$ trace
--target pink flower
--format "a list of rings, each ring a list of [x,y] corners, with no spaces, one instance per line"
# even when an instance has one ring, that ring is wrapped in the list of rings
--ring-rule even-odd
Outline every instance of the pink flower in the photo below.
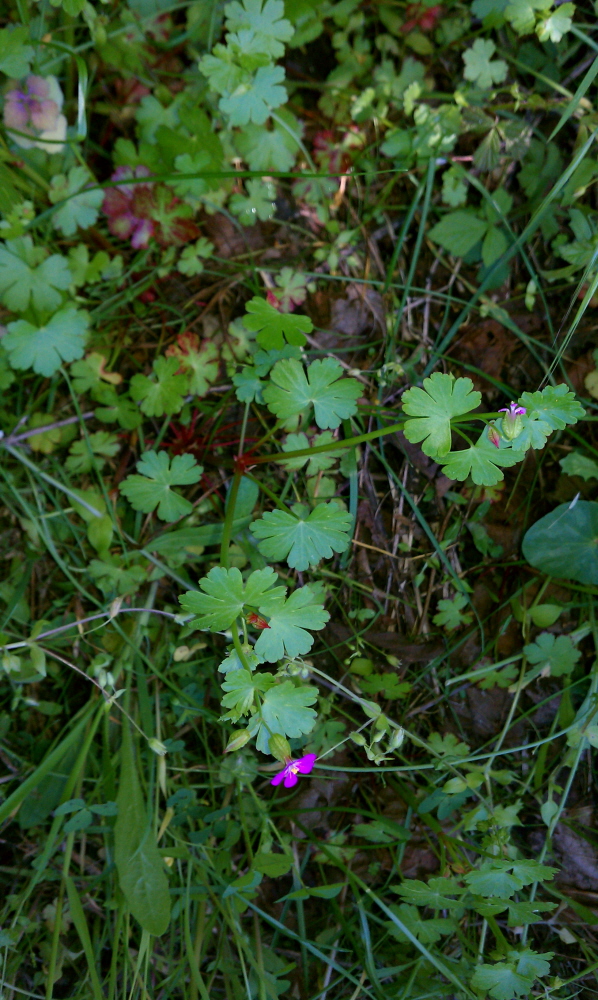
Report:
[[[298,779],[297,774],[310,774],[318,755],[312,753],[304,756],[296,760],[288,760],[282,770],[272,778],[270,783],[275,786],[284,783],[284,788],[293,788],[297,783]]]
[[[62,151],[67,129],[67,121],[61,111],[64,98],[59,83],[54,76],[44,77],[30,75],[21,82],[13,81],[6,93],[4,107],[4,123],[16,145],[26,149],[36,147],[52,153]]]
[[[526,408],[518,406],[513,401],[508,408],[502,408],[497,412],[503,412],[508,413],[511,418],[513,418],[518,415],[522,415],[526,413]]]
[[[526,412],[526,408],[518,406],[515,402],[511,402],[509,407],[500,409],[499,412],[504,412],[505,416],[502,420],[502,432],[504,437],[508,440],[513,440],[519,436],[523,428],[523,424],[521,418]]]

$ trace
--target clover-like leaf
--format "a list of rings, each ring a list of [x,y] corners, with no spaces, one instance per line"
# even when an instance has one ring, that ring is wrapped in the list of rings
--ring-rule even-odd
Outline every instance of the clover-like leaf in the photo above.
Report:
[[[543,390],[534,392],[523,392],[518,404],[526,409],[526,416],[534,420],[541,420],[548,424],[551,430],[563,429],[567,424],[574,424],[585,416],[585,410],[576,399],[574,393],[568,389],[567,384],[560,384],[556,386],[546,386]],[[519,441],[517,437],[516,442],[519,449]]]
[[[321,604],[313,604],[313,594],[307,585],[293,592],[287,600],[283,597],[272,598],[267,595],[267,599],[260,604],[259,611],[269,617],[269,627],[261,632],[255,646],[255,652],[268,662],[275,662],[285,655],[291,658],[308,653],[315,639],[307,630],[320,630],[324,627],[330,616]]]
[[[486,897],[498,896],[502,899],[509,899],[514,892],[535,881],[554,879],[556,869],[542,864],[534,860],[522,860],[518,861],[494,859],[483,864],[480,870],[471,871],[464,876],[464,880],[474,894]]]
[[[229,628],[233,622],[242,612],[246,604],[253,608],[260,606],[268,598],[285,602],[286,587],[274,586],[279,581],[275,571],[269,567],[252,572],[245,583],[239,569],[235,567],[228,569],[217,566],[211,569],[207,576],[199,581],[200,591],[188,591],[178,599],[185,612],[194,614],[193,625],[198,629],[216,631]]]
[[[313,325],[309,317],[281,312],[261,297],[255,296],[246,305],[247,315],[243,319],[244,324],[248,330],[256,332],[256,340],[265,350],[282,349],[286,342],[291,345],[302,346],[307,342],[304,334],[309,333],[313,330]]]
[[[130,381],[130,394],[134,401],[139,402],[142,412],[149,416],[160,416],[177,412],[182,408],[189,381],[186,374],[178,374],[180,363],[177,358],[169,357],[157,357],[153,363],[153,369],[155,376],[155,380],[141,374],[136,374]]]
[[[351,378],[341,378],[343,370],[339,362],[332,358],[326,358],[310,363],[306,373],[300,361],[292,359],[279,361],[272,370],[269,383],[264,390],[263,395],[269,409],[279,418],[286,419],[305,412],[313,404],[316,422],[321,429],[336,429],[342,421],[356,412],[356,401],[361,396],[362,390],[358,382]]]
[[[73,388],[77,394],[82,394],[108,383],[115,386],[122,382],[122,376],[118,373],[105,371],[106,357],[98,352],[92,352],[83,359],[76,361],[71,365],[70,372],[73,382]]]
[[[193,244],[188,245],[184,247],[177,265],[177,271],[188,276],[196,276],[202,273],[204,269],[203,261],[213,256],[214,246],[210,241],[202,237]]]
[[[250,526],[250,530],[260,541],[258,548],[267,559],[277,561],[286,559],[289,566],[301,571],[315,565],[323,558],[330,558],[334,552],[344,552],[348,546],[352,517],[334,502],[320,504],[310,511],[307,506],[300,504],[293,505],[290,513],[280,510],[267,512]]]
[[[76,441],[71,445],[65,467],[74,473],[81,474],[88,472],[93,468],[95,458],[98,468],[102,466],[107,458],[114,457],[120,449],[120,443],[115,435],[102,430],[89,435],[89,443],[85,439]]]
[[[442,917],[424,919],[420,915],[417,907],[406,903],[390,905],[390,911],[398,917],[402,924],[407,926],[422,944],[433,944],[443,936],[455,932],[455,922],[452,918]],[[392,936],[396,940],[407,943],[409,940],[405,933],[392,921],[386,921],[385,925]]]
[[[35,50],[31,45],[27,44],[29,40],[29,29],[27,25],[11,25],[0,30],[0,71],[10,78],[18,80],[26,75],[35,56]]]
[[[218,352],[216,347],[212,342],[206,341],[200,345],[198,336],[190,331],[177,335],[177,343],[169,346],[165,352],[167,356],[177,358],[180,366],[179,370],[187,374],[189,378],[188,389],[190,393],[199,396],[205,395],[209,385],[215,381],[218,374]]]
[[[273,60],[281,58],[285,50],[284,42],[288,42],[294,34],[293,24],[284,17],[285,9],[283,0],[235,0],[225,6],[227,31],[236,33],[236,40],[243,51],[254,50],[269,56]]]
[[[4,304],[10,309],[16,312],[24,312],[31,303],[39,310],[51,312],[59,308],[63,300],[62,292],[70,286],[72,279],[71,272],[66,258],[59,254],[48,256],[43,248],[34,246],[32,239],[28,235],[4,242],[0,247],[0,295]]]
[[[496,50],[496,45],[491,40],[478,38],[474,42],[472,46],[464,52],[463,57],[465,64],[464,75],[466,79],[475,83],[482,89],[487,89],[505,80],[508,69],[507,63],[502,60],[493,60],[492,57]]]
[[[547,975],[550,971],[549,960],[553,957],[553,953],[538,954],[526,948],[523,952],[509,951],[509,961],[496,963],[492,965],[484,963],[478,965],[471,980],[471,985],[482,994],[487,994],[495,1000],[512,1000],[517,997],[530,997],[534,980],[539,976]]]
[[[468,378],[455,378],[443,373],[435,373],[428,378],[424,379],[423,388],[413,387],[405,392],[402,399],[403,408],[409,417],[415,417],[406,421],[404,432],[407,439],[414,444],[423,440],[422,449],[425,454],[434,458],[446,455],[451,449],[451,418],[474,410],[481,402],[481,394],[473,389],[473,382]]]
[[[178,493],[172,490],[172,486],[193,484],[199,481],[202,471],[191,454],[176,455],[170,463],[168,454],[164,451],[157,452],[150,450],[144,454],[137,464],[138,475],[129,475],[121,485],[120,490],[127,498],[135,510],[148,514],[157,508],[157,516],[163,521],[174,521],[193,510],[193,505]]]
[[[275,65],[259,66],[255,74],[244,73],[237,86],[228,94],[220,99],[219,109],[228,116],[230,124],[234,126],[247,124],[251,121],[257,125],[264,125],[272,110],[287,102],[287,91],[281,84],[285,77],[284,68]],[[204,57],[202,68],[207,63]]]
[[[470,476],[476,485],[493,486],[504,479],[501,468],[510,467],[523,460],[525,452],[506,447],[502,440],[499,447],[495,447],[484,432],[476,444],[459,451],[451,452],[442,459],[443,467],[443,472],[448,478],[461,481]]]
[[[435,877],[430,879],[427,883],[420,880],[410,879],[405,880],[399,885],[394,885],[390,888],[399,895],[407,902],[436,909],[453,909],[461,906],[461,898],[466,890],[452,877],[443,878]]]
[[[236,148],[251,170],[273,170],[283,172],[290,171],[295,161],[298,150],[297,141],[291,133],[276,123],[270,129],[252,124],[246,125],[234,138]],[[288,122],[290,128],[297,136],[301,135],[302,129],[301,125],[293,115],[285,109],[281,109],[278,113],[278,117]]]
[[[48,378],[58,370],[63,361],[70,362],[83,356],[89,321],[89,313],[70,306],[55,313],[48,322],[41,326],[35,326],[26,320],[19,320],[8,324],[8,332],[2,340],[3,348],[8,352],[11,368],[22,370],[31,370]]]
[[[257,735],[256,748],[263,753],[269,753],[268,743],[271,735],[278,734],[290,738],[296,738],[311,732],[317,719],[317,712],[309,707],[317,701],[319,691],[311,686],[295,686],[292,681],[288,680],[269,688],[262,700],[260,708],[253,716],[247,725],[251,733]]]
[[[226,693],[222,699],[222,703],[224,707],[231,709],[231,713],[225,717],[234,722],[251,710],[254,704],[256,692],[262,693],[272,686],[274,679],[272,675],[267,673],[251,673],[243,668],[228,673],[222,685],[223,689]]]
[[[230,200],[229,206],[232,213],[239,218],[240,222],[246,226],[254,225],[259,220],[266,221],[274,216],[276,208],[275,202],[276,190],[273,182],[254,179],[249,179],[246,184],[246,194],[234,194]]]
[[[555,676],[567,675],[571,673],[581,656],[581,652],[576,649],[569,636],[563,635],[556,636],[551,633],[543,632],[536,639],[534,643],[529,644],[524,647],[524,652],[530,663],[536,665],[542,670],[549,669],[550,675]]]
[[[433,619],[433,623],[444,628],[448,631],[452,631],[462,625],[469,624],[472,620],[473,616],[471,612],[464,612],[464,609],[468,602],[465,594],[457,594],[453,600],[445,599],[438,601],[438,612]]]
[[[52,203],[63,202],[51,216],[53,226],[66,236],[72,236],[78,228],[85,229],[94,224],[97,219],[104,196],[104,191],[98,188],[90,190],[85,189],[95,182],[85,166],[73,166],[67,176],[60,174],[53,177],[49,194],[49,199]]]

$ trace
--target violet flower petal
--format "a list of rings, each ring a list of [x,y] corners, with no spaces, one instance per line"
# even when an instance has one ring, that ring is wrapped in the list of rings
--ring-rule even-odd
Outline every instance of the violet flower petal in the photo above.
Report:
[[[298,760],[295,764],[297,771],[302,774],[310,774],[317,758],[316,754],[312,753],[304,756]]]

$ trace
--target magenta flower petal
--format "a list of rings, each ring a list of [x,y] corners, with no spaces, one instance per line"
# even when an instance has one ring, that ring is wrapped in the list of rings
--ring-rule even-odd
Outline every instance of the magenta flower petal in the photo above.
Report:
[[[304,756],[296,762],[297,771],[302,774],[310,774],[317,758],[316,754],[312,753]]]
[[[285,775],[284,780],[284,784],[285,788],[292,788],[297,784],[298,780],[297,773],[293,770],[289,770]],[[282,772],[283,774],[286,772]]]
[[[286,775],[286,768],[285,768],[274,776],[271,780],[271,784],[275,786],[281,784]]]

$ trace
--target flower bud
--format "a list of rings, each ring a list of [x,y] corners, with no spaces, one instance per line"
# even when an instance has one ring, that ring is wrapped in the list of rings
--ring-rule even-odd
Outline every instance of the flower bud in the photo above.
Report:
[[[149,738],[147,742],[151,750],[159,756],[162,757],[166,755],[168,751],[166,745],[162,742],[156,738]]]
[[[236,751],[245,745],[251,739],[251,732],[247,729],[243,729],[232,732],[227,745],[225,749],[225,753]]]
[[[366,746],[366,740],[362,734],[356,731],[349,734],[353,742],[360,746]]]
[[[278,761],[285,762],[291,759],[292,755],[290,746],[285,737],[280,734],[274,734],[269,738],[268,747],[270,752]]]
[[[488,437],[490,441],[495,447],[500,448],[500,435],[493,421],[488,424]]]
[[[503,408],[498,412],[504,412],[506,416],[502,418],[501,425],[502,434],[507,440],[511,441],[519,436],[523,428],[523,423],[520,417],[526,413],[526,409],[517,405],[516,403],[511,402],[509,408]]]
[[[404,740],[405,734],[404,730],[401,728],[394,729],[389,739],[388,746],[387,748],[389,752],[394,750],[398,750],[401,746]]]

